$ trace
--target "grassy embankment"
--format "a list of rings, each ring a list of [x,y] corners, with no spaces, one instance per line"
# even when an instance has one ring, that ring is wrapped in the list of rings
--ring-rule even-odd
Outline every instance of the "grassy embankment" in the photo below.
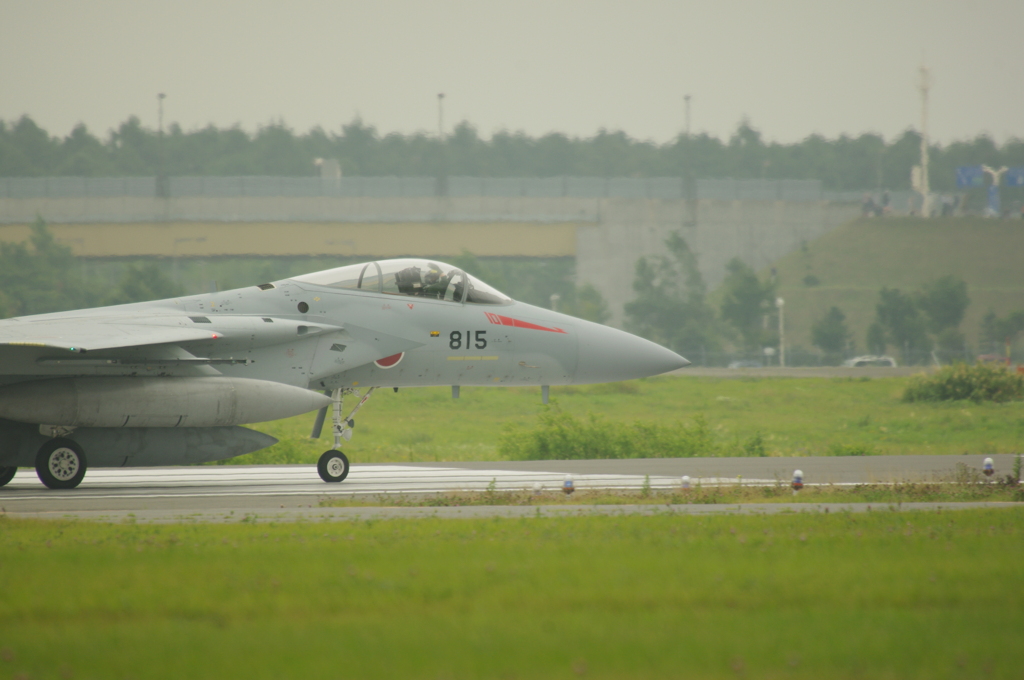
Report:
[[[0,519],[0,581],[11,586],[0,589],[0,678],[467,678],[471,677],[708,678],[904,678],[1019,677],[1024,654],[1018,635],[1024,620],[1024,509],[925,513],[875,512],[862,515],[583,517],[443,521],[434,519],[304,524],[142,525]]]
[[[615,384],[551,389],[559,409],[582,418],[592,412],[614,422],[692,423],[698,415],[707,421],[719,456],[747,455],[751,439],[760,435],[766,455],[781,456],[871,454],[977,454],[1010,453],[1024,449],[1024,403],[905,403],[900,399],[909,379],[726,379],[667,377]],[[380,389],[358,415],[355,436],[344,448],[354,462],[499,460],[498,442],[506,426],[534,427],[540,407],[539,388],[463,388],[460,400],[452,400],[448,388],[402,389],[399,394]],[[308,439],[314,416],[308,415],[256,426],[283,441],[270,449],[233,460],[238,463],[311,463],[332,444],[326,427],[322,440]]]
[[[923,284],[948,274],[959,276],[967,282],[971,302],[961,327],[970,345],[977,346],[981,318],[991,309],[1001,316],[1024,308],[1024,272],[1020,255],[1024,250],[1024,225],[1018,220],[1007,221],[978,218],[919,219],[913,218],[888,218],[855,221],[817,239],[775,263],[780,294],[786,301],[786,335],[791,344],[811,348],[810,325],[826,313],[831,306],[838,306],[845,314],[857,347],[864,351],[866,330],[874,320],[879,291],[883,285],[909,292],[919,290]],[[809,287],[803,280],[810,275],[820,282]],[[889,348],[898,356],[899,348]]]

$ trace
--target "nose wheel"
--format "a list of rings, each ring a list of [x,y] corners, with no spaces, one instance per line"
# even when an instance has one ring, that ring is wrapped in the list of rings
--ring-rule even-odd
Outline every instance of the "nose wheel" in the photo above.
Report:
[[[337,483],[342,481],[348,476],[350,467],[348,458],[339,450],[330,450],[322,454],[318,462],[317,469],[322,480],[329,483]]]

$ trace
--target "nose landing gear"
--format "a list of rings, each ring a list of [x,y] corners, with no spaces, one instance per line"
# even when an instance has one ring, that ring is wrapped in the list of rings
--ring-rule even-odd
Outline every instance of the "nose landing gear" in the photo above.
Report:
[[[343,481],[348,475],[349,471],[349,462],[347,456],[339,450],[331,450],[322,454],[318,462],[317,467],[318,472],[322,480],[329,483],[335,483]]]
[[[350,441],[354,424],[354,416],[377,388],[372,386],[362,397],[354,409],[343,419],[341,415],[345,393],[359,393],[351,388],[340,388],[333,391],[332,429],[334,436],[334,448],[322,454],[317,465],[318,473],[322,480],[329,483],[337,483],[342,481],[348,476],[350,467],[348,458],[341,451],[342,439]],[[315,431],[315,435],[319,437],[319,432]],[[318,423],[323,423],[321,418]]]

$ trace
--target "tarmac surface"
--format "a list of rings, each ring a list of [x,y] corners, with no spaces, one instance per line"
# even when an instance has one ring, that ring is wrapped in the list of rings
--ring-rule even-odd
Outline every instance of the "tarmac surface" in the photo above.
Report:
[[[9,485],[0,489],[0,512],[19,517],[54,518],[73,517],[106,521],[237,521],[242,518],[280,521],[415,516],[502,516],[623,513],[682,512],[777,512],[789,509],[865,509],[864,504],[765,504],[745,506],[554,506],[502,507],[484,506],[437,508],[415,507],[369,507],[319,508],[321,501],[339,498],[379,500],[403,496],[416,498],[445,492],[520,491],[558,493],[569,474],[577,489],[641,489],[646,483],[653,489],[679,489],[683,475],[689,476],[691,486],[725,484],[789,484],[795,469],[803,470],[806,485],[829,484],[844,485],[952,480],[961,465],[980,471],[984,456],[894,456],[773,458],[703,458],[573,461],[439,463],[354,465],[348,479],[340,484],[325,484],[317,475],[315,466],[204,466],[89,470],[81,486],[73,490],[50,490],[41,485],[32,469],[21,469]],[[997,476],[1012,471],[1014,454],[993,455]],[[938,507],[996,506],[1001,504],[902,504],[902,509]]]

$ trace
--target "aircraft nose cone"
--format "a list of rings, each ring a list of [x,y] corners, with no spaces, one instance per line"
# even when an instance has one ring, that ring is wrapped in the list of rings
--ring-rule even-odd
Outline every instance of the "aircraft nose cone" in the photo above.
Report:
[[[688,366],[690,362],[676,353],[650,341],[619,330],[597,324],[588,324],[585,329],[580,329],[576,383],[614,382],[657,375]]]

